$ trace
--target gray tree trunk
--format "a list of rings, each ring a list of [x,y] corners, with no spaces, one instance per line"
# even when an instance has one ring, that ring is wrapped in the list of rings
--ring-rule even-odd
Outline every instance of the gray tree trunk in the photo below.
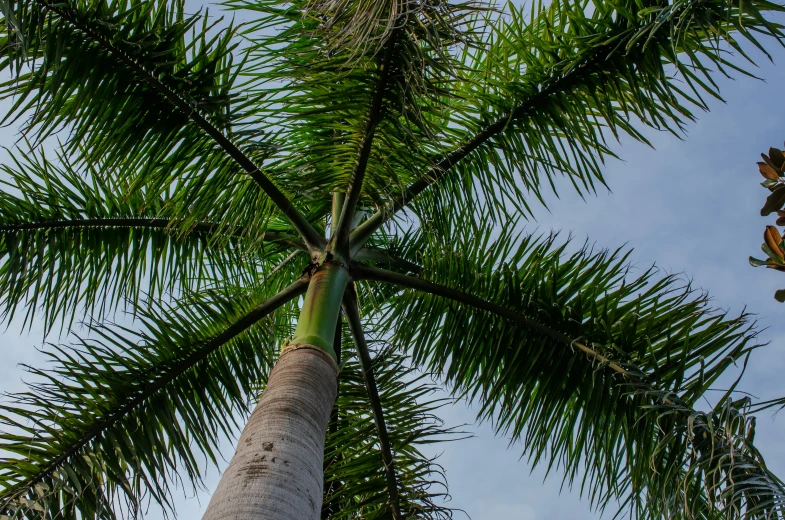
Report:
[[[320,518],[323,489],[323,464],[325,433],[337,391],[337,366],[331,356],[317,347],[302,344],[286,346],[272,371],[262,396],[241,435],[234,455],[210,501],[202,520],[315,520]]]

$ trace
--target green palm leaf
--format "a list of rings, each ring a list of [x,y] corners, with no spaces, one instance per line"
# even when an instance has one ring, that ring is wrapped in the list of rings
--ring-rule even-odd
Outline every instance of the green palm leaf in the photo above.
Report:
[[[62,317],[69,326],[81,308],[96,320],[128,303],[135,309],[142,295],[156,299],[193,290],[221,279],[252,286],[265,266],[244,259],[254,247],[244,231],[209,222],[196,223],[185,233],[179,231],[179,222],[168,215],[169,199],[152,200],[137,193],[129,193],[128,187],[107,163],[99,163],[82,175],[63,156],[58,163],[51,163],[43,154],[30,153],[22,159],[12,155],[13,167],[7,164],[2,167],[8,192],[0,193],[0,287],[5,313],[11,318],[17,310],[26,308],[26,320],[31,321],[41,312],[48,329]],[[271,249],[271,262],[277,257]]]
[[[556,177],[563,173],[580,193],[594,191],[596,183],[603,183],[602,163],[613,155],[607,140],[625,135],[646,143],[641,129],[648,127],[679,133],[693,117],[692,109],[707,109],[703,96],[720,97],[714,74],[747,73],[752,63],[741,43],[763,48],[757,37],[766,36],[784,40],[780,25],[769,20],[784,7],[768,1],[739,3],[682,0],[663,6],[593,2],[537,4],[530,17],[510,3],[505,8],[508,15],[489,22],[488,41],[465,52],[465,76],[449,93],[458,103],[451,105],[439,146],[411,184],[352,234],[359,244],[388,219],[437,181],[440,189],[463,198],[485,200],[501,218],[513,206],[524,215],[530,213],[533,198],[543,202],[544,189],[556,189]],[[742,59],[731,61],[727,48],[736,51]]]
[[[86,162],[106,160],[124,165],[128,172],[133,172],[133,185],[156,197],[177,185],[172,201],[185,216],[202,220],[219,208],[224,213],[233,208],[248,209],[242,204],[267,195],[256,209],[257,224],[265,224],[270,204],[276,204],[300,233],[318,243],[315,232],[276,185],[257,166],[269,152],[271,143],[266,140],[252,98],[238,98],[232,87],[238,72],[234,59],[233,26],[213,32],[216,24],[200,14],[185,17],[182,2],[142,2],[110,1],[53,3],[46,0],[7,3],[3,6],[6,34],[0,46],[8,56],[0,66],[16,71],[16,77],[6,83],[0,97],[14,97],[14,104],[8,117],[30,115],[24,126],[40,140],[60,129],[69,129],[68,154],[83,151],[79,157]],[[237,177],[244,170],[249,176]],[[186,226],[194,223],[185,218]]]
[[[403,516],[410,518],[452,518],[452,511],[442,504],[447,487],[441,468],[420,451],[429,444],[449,440],[459,432],[445,426],[436,414],[449,401],[432,397],[438,388],[426,374],[417,373],[409,364],[409,360],[392,346],[379,341],[374,357],[374,369],[380,392],[380,402],[385,413],[399,490],[399,499]],[[377,442],[375,425],[360,365],[356,356],[352,355],[346,361],[341,371],[341,380],[336,408],[338,415],[329,427],[325,455],[325,507],[331,507],[330,518],[390,518],[390,504],[382,452]],[[400,379],[401,373],[412,373],[411,377]]]
[[[414,361],[443,376],[459,395],[480,403],[480,418],[492,421],[499,432],[522,441],[527,455],[534,464],[543,462],[564,472],[567,483],[572,484],[584,464],[589,470],[579,485],[598,507],[604,508],[611,499],[623,499],[640,517],[699,516],[717,507],[723,514],[735,508],[738,514],[783,514],[785,485],[767,471],[759,454],[745,439],[749,418],[723,401],[707,414],[693,409],[716,379],[755,348],[755,333],[746,315],[730,318],[710,307],[705,297],[673,276],[658,277],[653,269],[632,278],[623,252],[595,251],[584,247],[569,255],[566,244],[556,246],[555,239],[517,238],[505,232],[495,239],[481,228],[452,233],[454,250],[434,249],[420,257],[426,282],[408,285],[407,276],[359,268],[358,276],[418,288],[452,300],[409,290],[384,301],[385,328],[395,331],[395,342],[411,348]]]
[[[216,443],[235,428],[237,415],[245,413],[257,384],[264,380],[275,357],[275,336],[290,329],[289,315],[284,311],[260,321],[301,293],[308,284],[300,280],[275,296],[276,283],[267,288],[268,299],[260,301],[242,295],[222,296],[215,294],[185,300],[175,307],[154,304],[138,318],[140,332],[123,326],[93,327],[93,338],[81,339],[72,347],[58,347],[48,354],[54,364],[46,369],[29,369],[40,380],[29,391],[12,396],[14,404],[3,405],[2,449],[11,455],[0,460],[0,511],[7,515],[25,517],[47,510],[51,516],[115,518],[114,504],[120,499],[131,512],[138,512],[145,496],[159,504],[172,507],[172,484],[183,482],[199,485],[201,474],[199,453],[216,463]]]

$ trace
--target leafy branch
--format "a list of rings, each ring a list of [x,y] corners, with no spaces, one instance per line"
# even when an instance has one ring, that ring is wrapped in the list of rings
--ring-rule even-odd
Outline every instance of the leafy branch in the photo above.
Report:
[[[785,155],[782,150],[770,148],[768,155],[762,153],[763,162],[758,162],[759,171],[765,180],[761,184],[771,192],[760,212],[761,216],[768,216],[775,211],[778,217],[776,223],[777,227],[785,225],[785,172]],[[763,266],[785,272],[785,243],[776,226],[768,225],[764,232],[764,242],[761,247],[768,258],[764,260],[760,260],[753,257],[749,257],[750,264],[756,267]],[[777,301],[785,303],[785,290],[777,290],[774,296]]]
[[[600,510],[617,499],[643,518],[709,515],[713,510],[733,515],[782,515],[785,486],[769,472],[751,442],[739,436],[741,417],[748,425],[755,420],[744,412],[734,415],[732,431],[717,427],[723,420],[724,397],[712,412],[697,412],[695,404],[719,376],[754,349],[755,332],[744,315],[734,318],[713,310],[688,286],[679,286],[673,275],[654,281],[652,270],[631,278],[624,253],[584,249],[564,256],[566,245],[554,246],[554,238],[519,237],[507,227],[493,240],[484,230],[444,227],[452,232],[449,250],[441,240],[422,241],[417,249],[423,269],[420,278],[357,265],[354,277],[382,281],[415,290],[373,293],[385,326],[394,328],[394,341],[411,349],[415,362],[442,375],[458,395],[480,402],[479,418],[492,420],[496,430],[522,442],[526,454],[535,465],[545,458],[549,467],[560,465],[571,484],[580,468],[589,468],[580,487]],[[701,420],[715,425],[714,438],[702,438]],[[706,440],[710,453],[694,447]],[[734,501],[725,501],[727,491],[734,495]]]

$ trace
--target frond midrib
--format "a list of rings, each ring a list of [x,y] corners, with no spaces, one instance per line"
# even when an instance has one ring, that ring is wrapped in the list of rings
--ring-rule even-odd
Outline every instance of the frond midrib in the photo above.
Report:
[[[172,219],[156,217],[148,218],[128,218],[122,217],[94,218],[87,217],[79,219],[67,219],[39,220],[32,222],[13,224],[0,224],[0,233],[20,231],[78,228],[145,228],[169,230],[175,230],[174,225],[180,222]],[[210,234],[218,233],[226,236],[237,237],[248,237],[248,229],[240,226],[227,227],[220,224],[205,222],[196,222],[188,227],[188,232],[194,232]],[[282,232],[264,231],[262,237],[263,241],[283,243],[299,249],[305,249],[304,245],[300,243],[297,237]]]
[[[342,305],[354,340],[364,378],[366,390],[370,403],[382,456],[391,508],[393,515],[393,520],[402,520],[399,498],[398,480],[389,436],[372,362],[362,326],[356,295],[354,288],[350,286],[347,290]]]

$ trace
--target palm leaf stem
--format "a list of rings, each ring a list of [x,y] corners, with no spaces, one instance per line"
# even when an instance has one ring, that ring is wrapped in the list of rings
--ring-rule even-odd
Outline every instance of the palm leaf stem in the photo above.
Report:
[[[353,256],[354,259],[360,261],[370,261],[387,265],[403,270],[417,273],[421,272],[422,267],[416,264],[385,251],[365,248],[360,248]],[[338,227],[341,213],[346,201],[346,193],[342,192],[332,192],[331,215],[331,235],[335,236],[337,227]],[[354,218],[351,223],[354,224]]]
[[[378,67],[378,75],[367,117],[359,152],[355,162],[350,183],[341,210],[337,225],[332,234],[331,244],[341,256],[348,257],[350,232],[355,210],[363,187],[363,183],[372,148],[376,128],[380,122],[383,111],[383,101],[388,82],[390,65],[399,31],[394,30],[385,44],[383,54]]]
[[[28,479],[4,491],[3,496],[6,501],[26,491],[50,474],[92,440],[99,436],[123,417],[134,410],[143,402],[165,387],[169,383],[238,335],[291,300],[305,293],[311,279],[308,275],[304,275],[289,286],[260,304],[215,337],[205,343],[203,347],[173,366],[148,386],[145,391],[133,397],[109,415],[98,418],[86,432],[68,448],[47,464],[37,473]]]
[[[331,195],[331,235],[334,235],[339,223],[340,217],[346,198],[346,192],[334,191]]]
[[[0,233],[21,231],[78,228],[147,228],[170,229],[176,224],[175,220],[163,218],[88,218],[86,219],[77,219],[31,222],[15,224],[0,224]],[[421,272],[422,267],[417,264],[382,250],[362,248],[353,257],[360,261],[370,261],[417,273]],[[246,237],[247,229],[240,226],[224,229],[222,225],[206,222],[198,222],[190,227],[189,231],[210,234],[217,233],[233,237]],[[285,245],[300,252],[308,252],[307,248],[300,239],[286,233],[271,231],[264,231],[262,241]]]
[[[633,375],[624,368],[612,362],[606,357],[585,345],[524,315],[470,294],[419,278],[361,264],[354,264],[352,273],[355,280],[367,280],[383,282],[421,291],[453,300],[497,315],[508,319],[581,351],[618,373],[627,376]]]
[[[169,229],[176,223],[172,219],[160,218],[88,218],[86,219],[77,219],[31,222],[16,224],[0,224],[0,233],[18,231],[75,228],[150,228]],[[245,235],[245,228],[239,227],[224,229],[222,225],[205,222],[198,222],[190,227],[191,232],[212,233],[219,232],[228,236],[240,237]],[[280,232],[264,231],[263,241],[284,244],[296,249],[305,250],[305,246],[296,237]]]
[[[421,273],[423,269],[420,265],[382,250],[361,248],[352,258],[358,261],[370,261],[394,267],[405,271],[409,271],[415,273]]]
[[[402,520],[399,501],[399,493],[391,446],[377,385],[373,370],[373,363],[371,359],[363,330],[355,291],[353,285],[346,289],[343,301],[343,308],[356,346],[365,383],[378,435],[381,452],[386,473],[388,491],[394,520]]]
[[[211,138],[255,181],[290,222],[309,248],[315,247],[324,241],[303,215],[297,209],[288,198],[232,140],[219,129],[208,121],[192,103],[181,97],[172,89],[116,45],[77,18],[67,9],[62,8],[62,4],[56,3],[49,0],[35,0],[47,10],[56,14],[78,29],[113,55],[126,67],[136,74],[168,102],[178,109]]]

